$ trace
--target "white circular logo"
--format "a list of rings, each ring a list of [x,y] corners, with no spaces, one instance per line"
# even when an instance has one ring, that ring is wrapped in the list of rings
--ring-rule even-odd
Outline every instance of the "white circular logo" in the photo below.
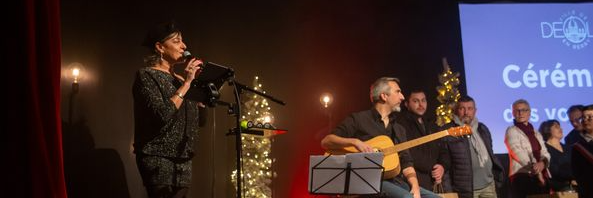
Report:
[[[563,27],[563,31],[566,39],[573,43],[580,43],[584,41],[587,35],[586,30],[586,23],[580,18],[573,16],[571,16],[564,20]]]
[[[562,42],[566,45],[571,47],[574,49],[581,49],[585,47],[590,43],[589,34],[589,25],[587,20],[587,16],[582,13],[578,14],[578,16],[574,10],[573,11],[563,14],[561,18],[563,22],[562,31],[563,29],[564,38]]]

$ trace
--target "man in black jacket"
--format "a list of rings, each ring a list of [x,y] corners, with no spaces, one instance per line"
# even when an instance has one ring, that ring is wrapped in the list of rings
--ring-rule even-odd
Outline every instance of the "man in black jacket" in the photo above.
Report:
[[[414,161],[414,165],[420,186],[426,189],[432,189],[434,184],[441,184],[445,170],[447,170],[449,166],[449,158],[447,149],[441,138],[409,149],[408,149]],[[425,116],[427,105],[426,94],[421,90],[412,90],[405,101],[405,106],[407,110],[402,112],[400,116],[397,116],[396,121],[406,129],[406,135],[409,141],[418,138],[431,134],[437,131],[437,126],[434,121],[429,119]]]
[[[469,125],[472,129],[472,134],[469,138],[461,137],[447,137],[446,140],[450,158],[450,174],[453,191],[457,192],[460,198],[482,197],[497,198],[496,187],[502,185],[504,178],[503,167],[493,154],[491,135],[488,128],[484,124],[479,122],[475,116],[476,112],[475,102],[470,96],[464,96],[459,99],[454,111],[454,121],[444,126],[448,128],[456,126]]]
[[[584,107],[582,116],[580,120],[582,124],[583,128],[582,135],[583,133],[583,138],[573,145],[572,150],[572,165],[573,173],[578,184],[577,190],[579,197],[584,197],[589,198],[593,197],[593,188],[591,188],[593,185],[593,104]]]

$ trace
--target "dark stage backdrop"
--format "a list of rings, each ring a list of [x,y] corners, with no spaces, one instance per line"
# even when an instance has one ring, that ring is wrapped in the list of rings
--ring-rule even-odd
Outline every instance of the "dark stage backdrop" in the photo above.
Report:
[[[369,108],[369,85],[380,76],[392,76],[400,78],[404,93],[413,88],[427,91],[430,112],[435,112],[437,77],[442,70],[441,57],[447,57],[454,71],[463,73],[457,3],[448,1],[423,2],[411,1],[286,1],[212,2],[190,1],[113,1],[61,0],[62,32],[62,63],[64,67],[73,62],[81,62],[84,67],[79,93],[71,97],[70,81],[62,79],[62,118],[68,118],[68,111],[72,109],[72,121],[65,124],[64,140],[66,176],[70,197],[146,197],[136,166],[132,151],[133,135],[133,110],[131,89],[135,71],[142,66],[142,59],[146,51],[140,44],[148,27],[156,22],[173,19],[182,25],[186,43],[192,53],[206,60],[233,67],[240,82],[249,83],[254,75],[258,75],[268,93],[285,101],[287,106],[271,105],[278,127],[288,129],[288,133],[277,137],[274,142],[272,155],[276,158],[275,168],[278,174],[273,183],[274,197],[307,197],[307,183],[308,155],[321,154],[320,140],[334,126],[350,113]],[[233,197],[235,193],[229,176],[234,167],[234,138],[224,135],[233,122],[223,106],[209,110],[208,126],[202,129],[196,146],[197,154],[194,160],[194,183],[189,197]],[[331,116],[320,106],[319,97],[324,92],[331,92],[336,99],[329,109]],[[231,100],[230,87],[223,87],[223,100]]]

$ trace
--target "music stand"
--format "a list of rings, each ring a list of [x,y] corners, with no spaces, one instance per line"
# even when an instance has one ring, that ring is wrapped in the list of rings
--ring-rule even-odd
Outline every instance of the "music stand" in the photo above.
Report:
[[[203,63],[203,68],[197,79],[194,79],[191,85],[191,88],[188,92],[185,97],[192,100],[197,101],[203,102],[209,106],[214,107],[216,103],[220,96],[219,90],[226,81],[230,78],[234,76],[234,69],[214,63],[210,62]]]
[[[381,165],[383,161],[383,153],[353,153],[351,154],[342,155],[314,156],[310,156],[309,187],[309,194],[318,194],[333,195],[337,194],[344,195],[362,195],[377,194],[381,192],[381,183],[383,176],[384,167]]]

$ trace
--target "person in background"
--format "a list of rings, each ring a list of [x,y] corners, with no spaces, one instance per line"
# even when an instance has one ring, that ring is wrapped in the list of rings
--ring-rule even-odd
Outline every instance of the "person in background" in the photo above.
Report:
[[[397,78],[383,77],[378,79],[371,85],[370,92],[370,98],[373,105],[370,109],[352,114],[348,117],[321,141],[321,146],[327,150],[336,149],[341,149],[345,147],[354,147],[361,152],[374,152],[373,148],[368,144],[365,141],[381,135],[389,136],[394,144],[407,141],[405,129],[395,121],[395,116],[394,112],[400,112],[400,105],[404,98]],[[439,198],[439,196],[419,186],[411,155],[408,150],[404,150],[399,153],[401,172],[396,178],[382,180],[381,192],[382,197],[397,198]]]
[[[200,107],[204,107],[200,102],[184,98],[190,89],[191,83],[201,70],[202,61],[194,58],[187,60],[182,56],[187,47],[183,41],[182,35],[176,24],[172,22],[157,25],[149,30],[142,46],[149,48],[149,53],[145,58],[146,67],[137,70],[132,90],[134,105],[134,151],[138,168],[149,198],[178,198],[185,197],[191,184],[192,172],[192,162],[194,142],[196,142],[199,125],[199,117]],[[181,67],[183,72],[176,74],[174,67]]]
[[[549,170],[552,176],[549,181],[549,185],[552,190],[556,192],[563,191],[568,191],[573,190],[571,186],[571,182],[573,182],[574,178],[572,175],[571,166],[571,151],[570,146],[561,143],[560,141],[563,137],[563,132],[559,122],[556,120],[548,120],[543,122],[542,122],[539,128],[539,131],[542,135],[545,142],[546,140],[546,148],[550,154],[550,163]]]
[[[568,116],[570,122],[573,127],[573,129],[565,136],[564,140],[566,145],[570,146],[577,142],[583,138],[582,135],[581,131],[583,130],[583,127],[580,121],[580,119],[582,116],[582,109],[585,107],[582,105],[572,105],[567,111]]]
[[[512,104],[512,111],[514,118],[514,124],[507,128],[505,136],[505,143],[507,147],[510,162],[509,173],[511,188],[510,190],[513,198],[524,198],[528,195],[541,194],[545,194],[549,193],[546,178],[550,178],[547,168],[549,165],[550,157],[541,134],[537,132],[529,121],[531,114],[531,109],[529,103],[523,99],[519,99]]]
[[[414,165],[418,178],[420,186],[426,189],[433,189],[434,184],[442,184],[445,171],[449,165],[449,158],[447,149],[442,139],[438,139],[433,141],[408,149],[414,160]],[[400,113],[395,120],[406,129],[406,137],[411,140],[425,136],[437,132],[438,127],[433,120],[429,119],[425,115],[427,107],[427,102],[425,93],[421,90],[412,90],[408,96],[404,103],[407,110]]]
[[[574,144],[572,148],[572,166],[573,174],[579,186],[577,189],[580,198],[593,198],[593,103],[592,105],[588,105],[583,108],[583,114],[580,120],[583,127],[583,139]]]
[[[460,137],[446,137],[445,139],[449,153],[450,159],[450,167],[449,174],[453,191],[458,193],[459,198],[471,198],[475,197],[488,198],[497,198],[496,187],[502,186],[504,179],[504,171],[503,167],[497,158],[493,154],[491,133],[486,125],[480,122],[476,116],[477,109],[474,99],[469,96],[462,96],[458,101],[454,110],[453,122],[443,126],[445,128],[467,125],[471,127],[472,131],[470,138]]]

